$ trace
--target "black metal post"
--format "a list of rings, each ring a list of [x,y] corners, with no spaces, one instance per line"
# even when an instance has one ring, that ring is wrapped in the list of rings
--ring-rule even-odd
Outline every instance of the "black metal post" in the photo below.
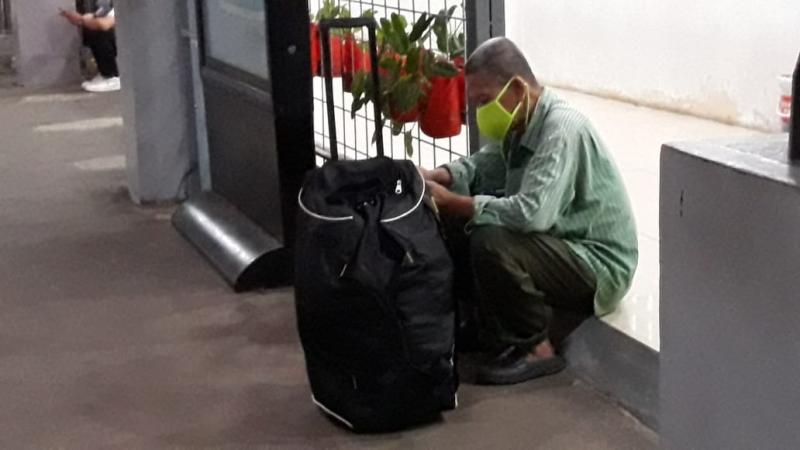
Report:
[[[797,64],[793,76],[791,114],[789,136],[789,159],[793,162],[800,163],[800,56],[798,56]]]
[[[505,0],[466,0],[464,5],[467,25],[467,56],[483,42],[493,37],[505,35]],[[469,153],[477,152],[482,144],[475,118],[474,111],[470,110],[468,114],[469,132]]]
[[[383,141],[383,124],[381,116],[380,91],[380,78],[378,69],[377,39],[376,36],[376,26],[374,23],[368,27],[370,59],[371,63],[371,74],[373,82],[374,99],[373,103],[374,107],[374,117],[376,129],[375,136],[378,157],[384,156]]]
[[[332,57],[330,49],[330,34],[331,26],[323,20],[319,25],[321,38],[322,62],[322,68],[324,79],[326,94],[326,100],[328,105],[334,105],[332,70]],[[330,158],[335,161],[339,159],[338,151],[337,136],[335,124],[335,113],[333,108],[328,108],[327,110],[330,127],[329,133],[330,139]]]
[[[372,69],[371,73],[375,92],[380,93],[380,82],[378,68],[377,40],[376,35],[377,24],[373,18],[350,18],[346,19],[320,20],[319,27],[321,37],[323,74],[325,84],[330,144],[330,158],[338,161],[338,144],[335,123],[335,118],[333,90],[333,82],[331,74],[332,62],[330,51],[330,29],[368,28],[370,59]],[[376,94],[373,101],[376,130],[376,143],[378,156],[384,156],[380,96]]]

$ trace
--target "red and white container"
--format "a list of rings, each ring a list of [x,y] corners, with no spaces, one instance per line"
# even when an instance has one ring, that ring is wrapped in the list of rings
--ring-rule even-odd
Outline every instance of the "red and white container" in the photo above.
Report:
[[[781,95],[778,107],[778,114],[781,119],[784,131],[788,131],[790,123],[792,96],[792,74],[785,74],[778,77],[781,93]]]

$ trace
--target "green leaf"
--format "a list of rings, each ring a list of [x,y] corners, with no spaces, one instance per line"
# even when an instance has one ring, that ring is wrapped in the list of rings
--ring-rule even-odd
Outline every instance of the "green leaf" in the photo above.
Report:
[[[333,9],[333,5],[331,0],[325,0],[321,8],[317,13],[316,18],[316,22],[323,19],[330,18]]]
[[[362,71],[357,71],[353,76],[351,87],[351,93],[355,100],[364,95],[366,87],[366,80],[367,76],[366,72]]]
[[[409,35],[409,39],[412,43],[418,41],[429,28],[432,21],[435,17],[430,15],[429,17],[427,13],[423,13],[419,18],[412,29],[411,33]]]
[[[371,73],[365,72],[365,80],[364,95],[367,100],[374,101],[376,98],[375,91],[375,87],[372,78]]]
[[[409,45],[408,36],[405,31],[406,25],[405,19],[400,15],[396,13],[392,13],[390,18],[391,22],[391,34],[387,36],[390,44],[397,53],[402,55],[406,53]]]
[[[398,46],[396,47],[398,54],[403,55],[407,55],[411,51],[412,47],[411,41],[409,39],[407,34],[403,33],[403,34],[398,35]]]
[[[327,5],[329,2],[326,0],[326,2],[324,2],[322,6],[317,12],[314,17],[314,21],[317,22],[322,18]]]
[[[419,68],[420,54],[421,56],[422,49],[415,49],[415,51],[411,51],[408,55],[406,61],[406,71],[411,74],[416,73]]]
[[[421,88],[415,77],[416,76],[409,75],[401,77],[395,85],[390,100],[395,111],[401,113],[409,111],[415,107],[419,102],[422,92]]]
[[[392,121],[391,125],[391,129],[392,135],[397,136],[401,134],[405,125],[404,123],[396,122],[397,121]]]
[[[462,32],[457,35],[452,37],[452,42],[453,46],[450,51],[449,57],[454,58],[459,56],[464,57],[465,55],[465,46],[466,48],[465,34]]]
[[[449,48],[451,52],[455,49],[460,47],[460,43],[458,41],[456,37],[451,35],[449,38],[449,43],[448,41]]]
[[[379,64],[380,67],[387,70],[391,72],[398,72],[400,69],[400,61],[394,58],[387,55],[387,56],[380,59]]]
[[[380,18],[380,30],[384,38],[388,40],[392,33],[393,28],[391,23],[388,19],[384,18]]]
[[[443,53],[447,53],[448,34],[447,23],[447,19],[442,10],[442,12],[438,15],[437,14],[432,30],[436,38],[437,49]]]
[[[434,63],[431,68],[431,74],[437,76],[451,78],[458,75],[459,71],[451,61],[439,60]]]
[[[402,16],[396,13],[391,13],[391,22],[393,26],[394,31],[399,34],[404,34],[406,26],[403,22],[404,22]]]
[[[409,130],[404,133],[404,139],[406,155],[410,158],[413,157],[414,150],[413,149],[413,139],[412,132]]]
[[[351,118],[354,119],[356,118],[356,113],[361,110],[370,103],[370,99],[365,97],[358,100],[354,100],[351,105]]]
[[[423,72],[426,74],[430,73],[432,66],[435,61],[435,59],[432,54],[424,58],[423,63]]]
[[[450,7],[447,12],[447,18],[448,22],[451,18],[452,19],[454,13],[458,6],[459,5],[454,5]]]

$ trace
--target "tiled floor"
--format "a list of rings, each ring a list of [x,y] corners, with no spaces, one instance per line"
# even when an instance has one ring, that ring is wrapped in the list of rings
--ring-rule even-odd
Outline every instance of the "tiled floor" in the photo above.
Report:
[[[568,100],[590,118],[614,155],[627,185],[637,222],[639,234],[640,252],[639,267],[631,290],[618,311],[604,318],[607,322],[654,349],[659,350],[659,218],[659,157],[661,145],[666,142],[753,135],[759,132],[683,115],[647,108],[570,91],[558,90],[559,95]]]

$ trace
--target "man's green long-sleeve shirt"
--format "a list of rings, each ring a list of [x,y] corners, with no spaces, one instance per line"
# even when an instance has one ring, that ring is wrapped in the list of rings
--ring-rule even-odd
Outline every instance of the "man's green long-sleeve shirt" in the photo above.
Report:
[[[544,233],[564,240],[593,271],[597,279],[597,291],[595,297],[595,311],[599,316],[612,312],[629,289],[638,261],[637,232],[627,193],[615,164],[595,130],[583,115],[545,87],[527,128],[521,135],[512,133],[503,144],[490,144],[472,156],[446,165],[453,178],[452,191],[475,197],[475,211],[470,226],[498,225],[523,233]],[[502,196],[494,196],[498,192],[503,192]]]

